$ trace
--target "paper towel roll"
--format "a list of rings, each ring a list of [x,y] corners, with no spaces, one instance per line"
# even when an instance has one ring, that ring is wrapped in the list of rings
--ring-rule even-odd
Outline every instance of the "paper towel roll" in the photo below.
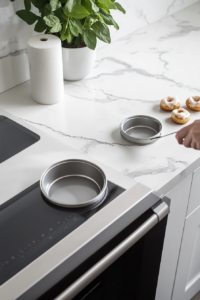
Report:
[[[59,38],[53,35],[47,35],[43,34],[32,37],[28,42],[28,48],[29,66],[30,72],[31,88],[32,98],[37,102],[43,104],[54,104],[58,102],[63,99],[64,94],[63,73],[61,42]]]

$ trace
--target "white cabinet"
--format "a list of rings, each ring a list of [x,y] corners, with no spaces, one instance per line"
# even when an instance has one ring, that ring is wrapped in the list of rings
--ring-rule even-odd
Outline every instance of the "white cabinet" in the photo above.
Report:
[[[200,168],[198,168],[193,174],[193,178],[192,183],[190,196],[188,208],[187,213],[187,215],[191,214],[199,205],[200,207]]]
[[[191,186],[190,197],[187,210],[187,217],[185,221],[185,225],[183,235],[179,259],[177,269],[172,300],[190,300],[200,289],[200,168],[193,173],[193,177]]]
[[[190,300],[200,289],[200,207],[198,207],[193,213],[186,218],[185,226],[184,231],[180,254],[178,265],[176,278],[174,288],[173,296],[172,300]]]
[[[191,174],[166,195],[171,199],[170,213],[168,217],[168,222],[166,230],[166,234],[164,244],[161,263],[159,276],[156,296],[156,300],[171,300],[173,288],[176,272],[180,250],[183,232],[187,210],[189,198],[192,179],[192,174]],[[178,298],[178,300],[183,300],[182,298]]]

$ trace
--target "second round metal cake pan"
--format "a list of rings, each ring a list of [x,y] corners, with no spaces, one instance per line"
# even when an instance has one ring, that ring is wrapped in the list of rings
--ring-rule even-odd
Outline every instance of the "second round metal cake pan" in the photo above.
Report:
[[[123,138],[127,139],[126,140],[135,144],[142,145],[146,145],[155,142],[155,139],[150,139],[161,135],[162,127],[162,125],[160,121],[152,117],[145,115],[136,115],[125,119],[121,122],[120,128],[120,132]]]
[[[71,208],[76,208],[83,207],[95,204],[101,202],[106,197],[107,189],[107,180],[105,175],[102,169],[96,165],[88,161],[79,159],[71,159],[67,160],[61,161],[49,167],[43,174],[40,181],[40,187],[42,192],[46,199],[55,204],[61,206]]]

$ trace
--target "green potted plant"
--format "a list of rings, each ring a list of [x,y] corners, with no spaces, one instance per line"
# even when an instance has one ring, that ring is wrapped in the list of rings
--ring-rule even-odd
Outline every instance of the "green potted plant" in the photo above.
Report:
[[[67,80],[78,80],[83,78],[89,74],[93,67],[96,55],[97,38],[106,43],[110,43],[111,41],[109,26],[114,26],[118,31],[119,27],[111,15],[110,10],[114,9],[125,13],[124,8],[119,3],[114,0],[24,0],[25,9],[17,11],[17,15],[29,25],[36,23],[34,29],[36,32],[56,35],[62,40],[64,78]],[[31,5],[35,6],[39,12],[37,15],[31,11]],[[16,0],[9,0],[13,2]]]

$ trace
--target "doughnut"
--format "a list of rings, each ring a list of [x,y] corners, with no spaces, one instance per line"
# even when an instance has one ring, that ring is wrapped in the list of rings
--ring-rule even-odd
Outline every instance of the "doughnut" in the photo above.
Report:
[[[178,109],[180,106],[180,102],[178,98],[177,97],[173,97],[169,96],[164,98],[160,101],[160,107],[164,110],[169,111],[173,111],[174,109]]]
[[[172,120],[177,123],[179,124],[183,124],[187,123],[190,119],[190,113],[186,110],[183,108],[179,108],[181,109],[176,109],[172,111],[171,116]]]
[[[200,96],[193,96],[189,97],[186,101],[186,104],[189,109],[197,111],[200,111]]]

